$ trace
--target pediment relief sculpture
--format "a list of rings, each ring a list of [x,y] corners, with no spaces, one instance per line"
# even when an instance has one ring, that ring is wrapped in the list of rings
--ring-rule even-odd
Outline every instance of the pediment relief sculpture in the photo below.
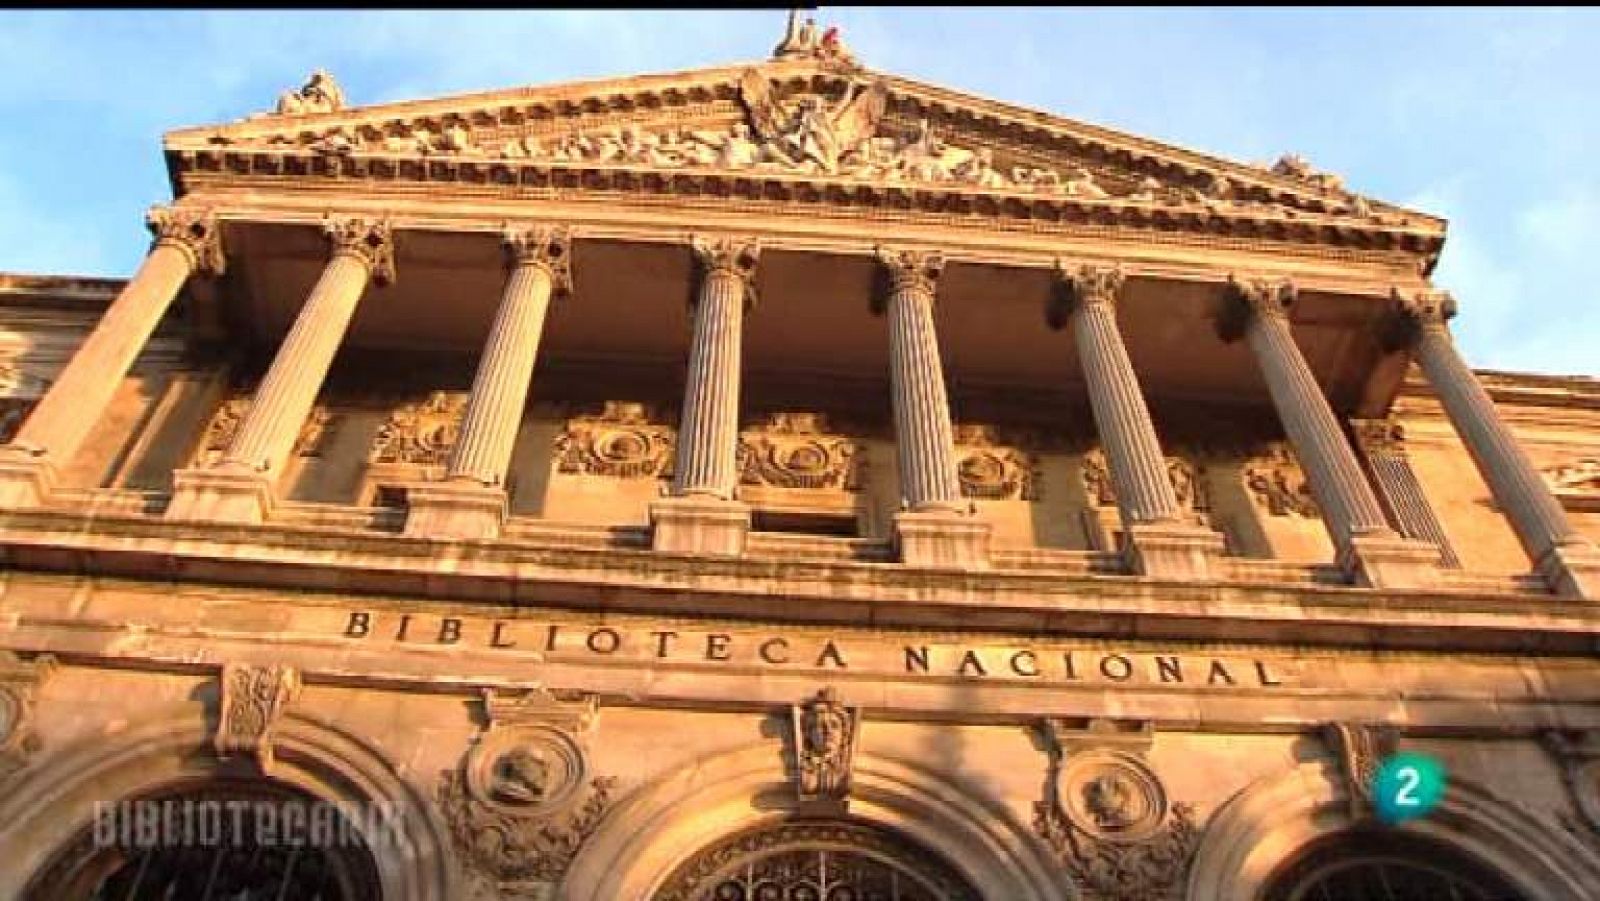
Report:
[[[1266,453],[1246,461],[1242,471],[1245,484],[1256,503],[1264,508],[1273,516],[1294,516],[1311,519],[1319,518],[1321,514],[1307,478],[1286,444],[1278,443]]]
[[[423,402],[406,405],[392,412],[376,433],[369,454],[369,462],[425,466],[444,466],[457,441],[468,398],[466,393],[435,391]]]
[[[675,430],[654,420],[643,404],[634,402],[608,401],[600,414],[574,417],[568,421],[564,430],[555,439],[555,454],[559,472],[620,478],[664,478],[670,476],[673,463],[676,435]]]
[[[967,497],[994,500],[1012,500],[1039,501],[1039,462],[1035,455],[1005,443],[992,427],[979,424],[961,424],[955,430],[958,475],[963,495]]]
[[[762,428],[743,432],[738,449],[738,462],[741,484],[786,488],[855,491],[860,489],[862,459],[860,446],[849,437],[829,433],[825,418],[820,414],[810,412],[787,411],[774,414]]]

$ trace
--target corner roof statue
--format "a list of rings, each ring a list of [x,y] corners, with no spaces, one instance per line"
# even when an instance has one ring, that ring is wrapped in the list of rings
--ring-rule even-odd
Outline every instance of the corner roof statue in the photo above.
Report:
[[[798,20],[798,10],[790,10],[785,36],[773,52],[774,59],[811,58],[836,63],[848,67],[856,67],[860,64],[844,45],[838,26],[830,26],[819,38],[815,20],[808,16],[802,24]]]
[[[278,115],[293,115],[335,112],[345,108],[345,100],[342,90],[330,74],[319,67],[311,75],[306,84],[297,91],[287,91],[280,95],[275,111]]]

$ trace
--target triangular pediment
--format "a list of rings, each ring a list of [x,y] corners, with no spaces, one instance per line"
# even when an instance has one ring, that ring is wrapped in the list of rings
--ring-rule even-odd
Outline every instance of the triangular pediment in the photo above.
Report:
[[[227,125],[178,130],[165,140],[176,170],[219,155],[265,156],[266,171],[276,174],[310,171],[272,157],[310,158],[345,175],[452,163],[476,172],[488,167],[684,174],[737,179],[810,180],[853,189],[937,191],[1000,198],[1064,201],[1083,208],[1130,209],[1145,217],[1299,220],[1298,225],[1402,232],[1425,239],[1443,238],[1443,220],[1350,193],[1334,176],[1316,171],[1290,156],[1270,167],[1233,162],[1057,116],[1033,111],[835,61],[802,58],[664,74],[492,92],[426,101],[349,108],[325,75],[280,100],[279,111]]]

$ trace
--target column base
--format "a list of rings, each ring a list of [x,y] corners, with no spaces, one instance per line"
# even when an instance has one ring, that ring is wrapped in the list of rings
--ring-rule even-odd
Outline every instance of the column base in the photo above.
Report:
[[[737,501],[692,497],[671,497],[652,503],[649,508],[652,527],[652,549],[660,552],[730,556],[742,556],[751,523],[751,513],[748,505]]]
[[[895,539],[899,561],[909,566],[987,569],[991,564],[992,525],[966,514],[937,510],[933,511],[903,511],[894,516]]]
[[[1600,600],[1600,550],[1586,543],[1574,542],[1553,547],[1537,563],[1535,568],[1555,593],[1561,596],[1589,600]]]
[[[174,493],[165,513],[167,519],[238,523],[261,523],[269,517],[276,500],[273,482],[262,474],[211,469],[184,469],[173,472]]]
[[[55,467],[46,457],[29,455],[22,451],[13,449],[0,458],[0,508],[22,509],[41,506],[54,490],[57,478]]]
[[[504,489],[467,482],[437,482],[410,486],[406,491],[408,510],[404,533],[408,537],[451,540],[488,541],[498,538],[508,514],[508,496]]]
[[[1439,548],[1431,543],[1402,538],[1391,532],[1351,536],[1347,547],[1338,556],[1337,563],[1357,586],[1369,588],[1427,588],[1439,584],[1442,580]]]
[[[1125,529],[1122,552],[1129,568],[1136,575],[1167,579],[1210,579],[1218,576],[1216,560],[1225,554],[1225,542],[1222,535],[1206,527],[1170,522],[1137,523]]]

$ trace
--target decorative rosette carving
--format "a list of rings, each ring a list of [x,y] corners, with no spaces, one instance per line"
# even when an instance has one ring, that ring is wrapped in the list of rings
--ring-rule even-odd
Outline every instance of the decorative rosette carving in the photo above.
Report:
[[[146,221],[155,239],[156,244],[167,244],[183,250],[190,258],[192,266],[198,271],[211,276],[220,276],[225,272],[226,262],[219,223],[211,210],[156,205],[147,212]]]
[[[461,422],[468,400],[467,393],[435,391],[423,402],[404,406],[392,412],[376,433],[369,454],[369,462],[433,466],[444,466],[459,437]]]
[[[396,276],[392,227],[387,220],[375,220],[357,217],[329,216],[323,222],[324,233],[331,241],[335,255],[351,255],[362,261],[370,272],[373,280],[380,284],[391,283]]]
[[[568,421],[566,429],[556,437],[555,453],[560,472],[625,478],[664,477],[670,475],[676,434],[669,426],[652,423],[642,403],[607,401],[601,415],[576,417]]]

